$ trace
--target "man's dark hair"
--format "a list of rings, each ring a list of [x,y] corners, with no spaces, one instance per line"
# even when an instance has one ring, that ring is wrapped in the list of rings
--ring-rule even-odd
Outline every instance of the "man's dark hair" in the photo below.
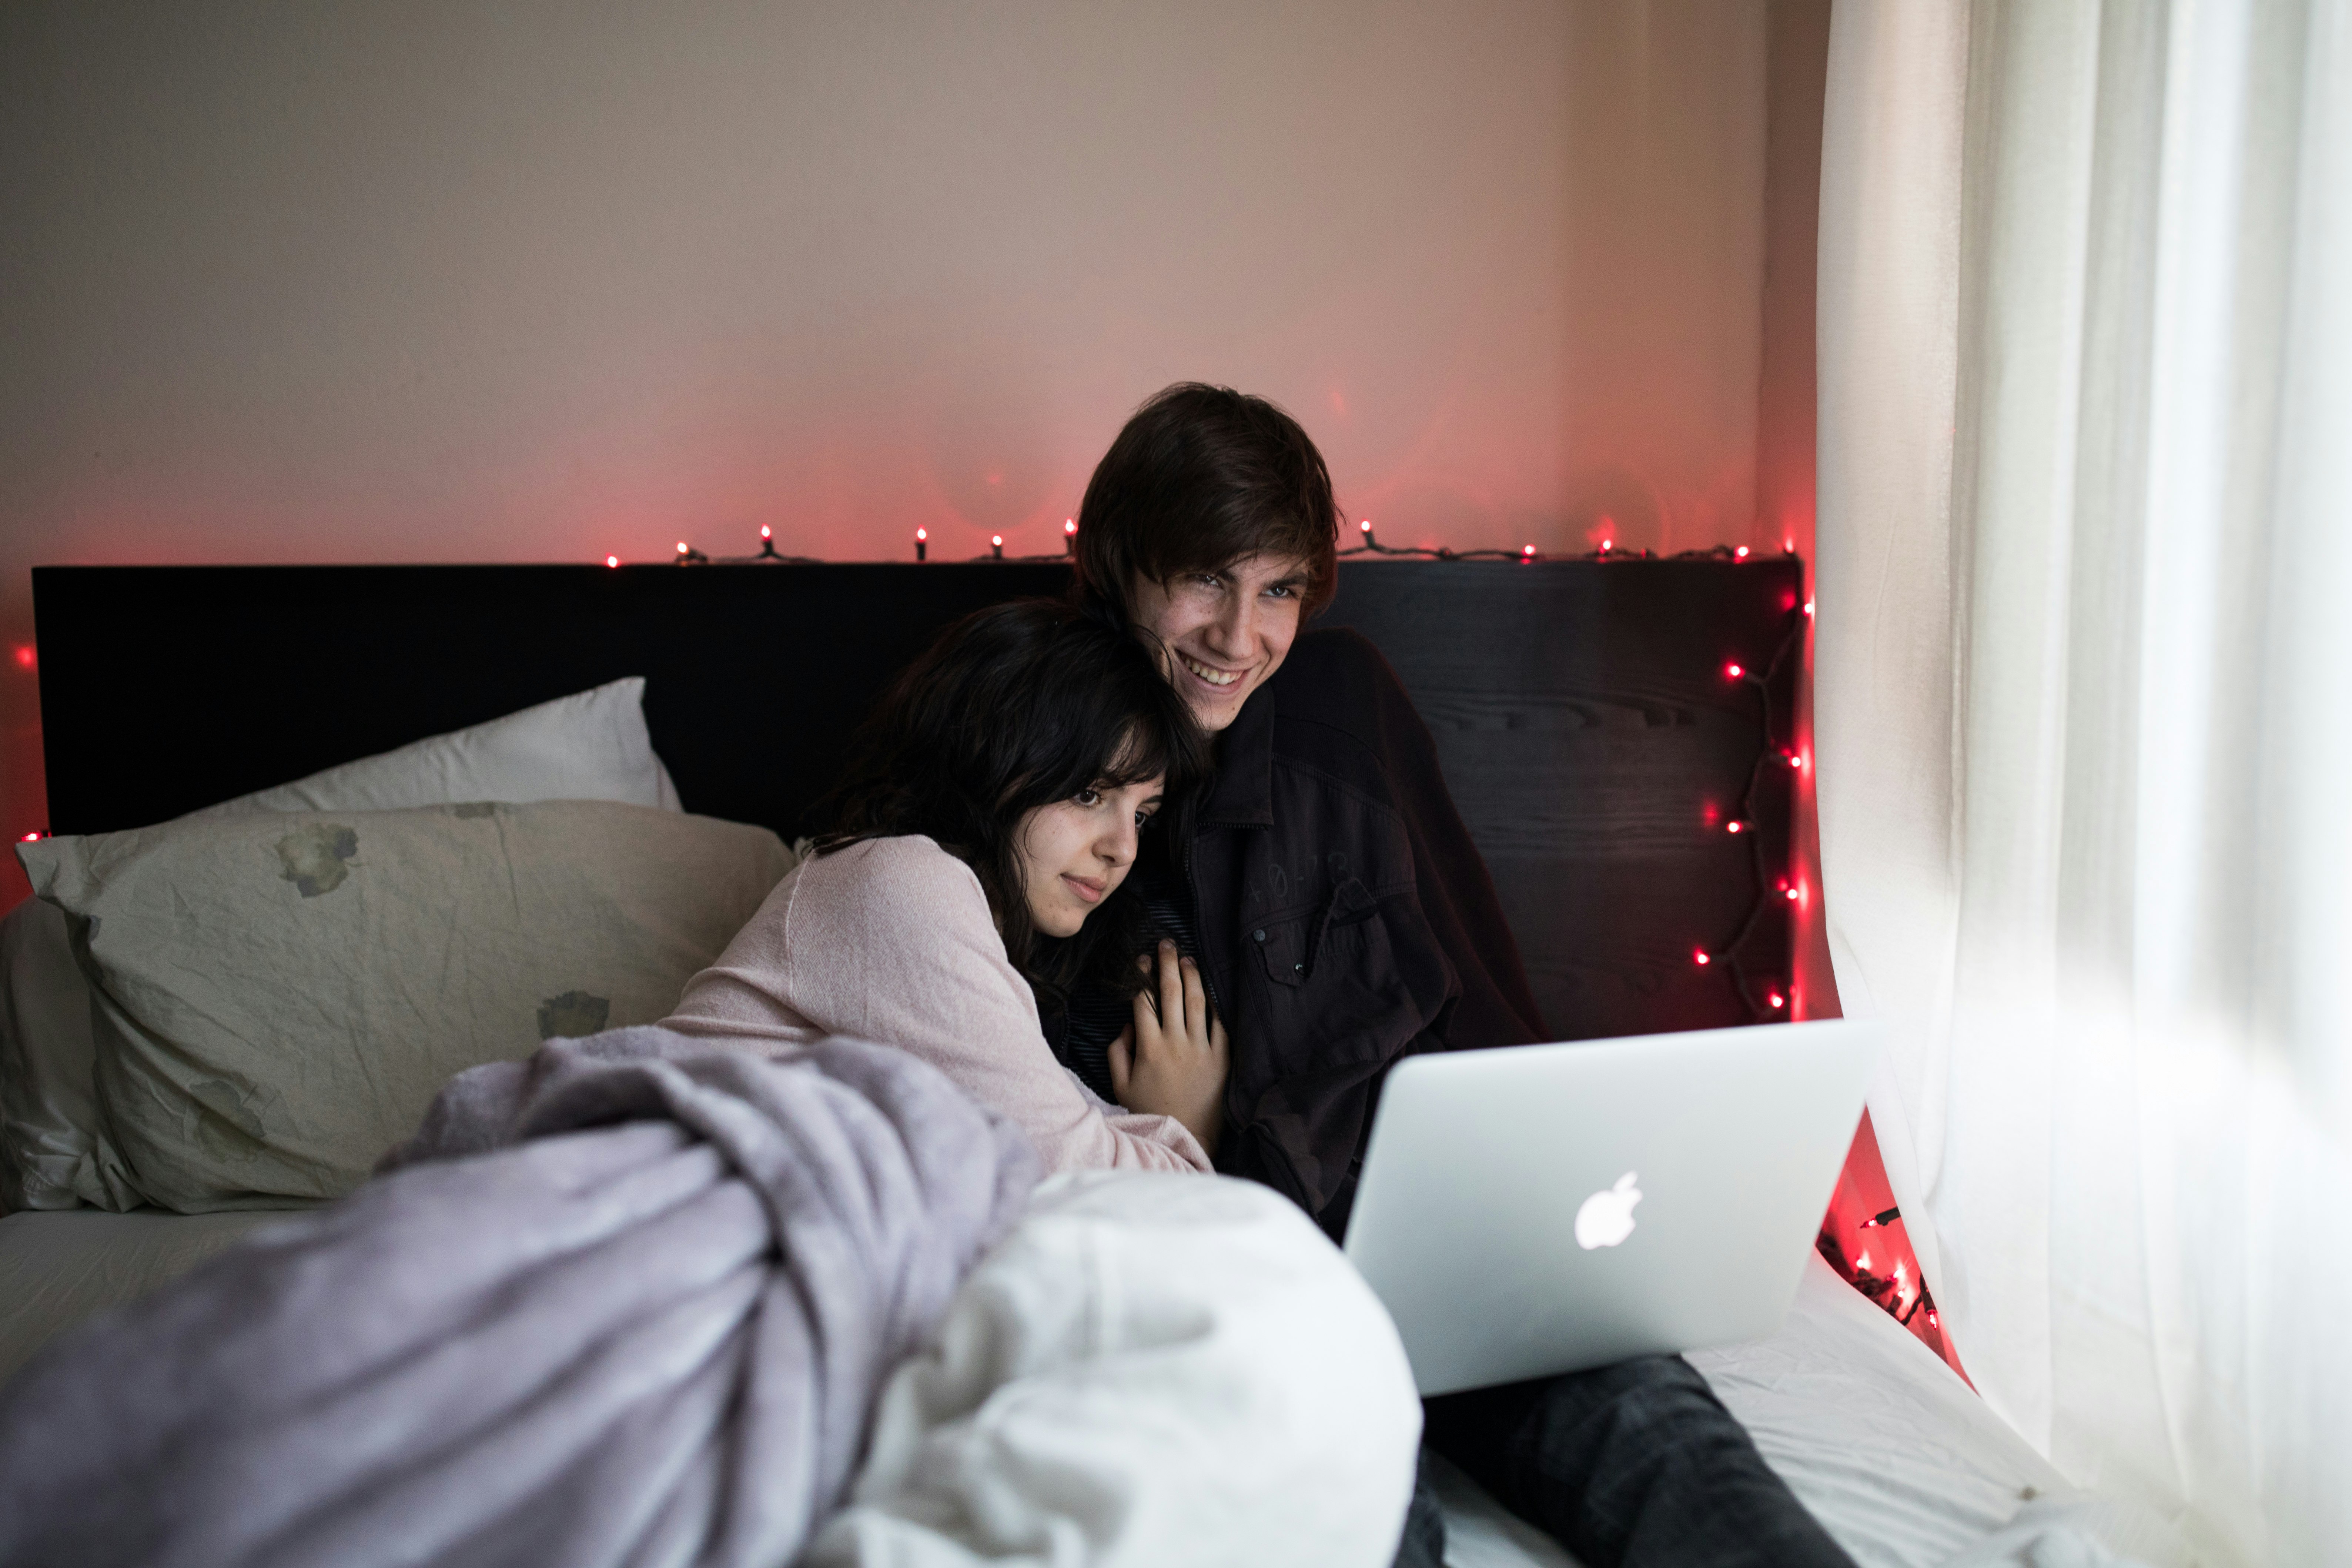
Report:
[[[895,682],[855,736],[841,782],[816,809],[819,855],[878,837],[925,834],[975,871],[1004,942],[1008,959],[1048,1001],[1059,1002],[1082,977],[1129,995],[1140,987],[1133,956],[1144,947],[1145,913],[1127,882],[1089,916],[1077,937],[1057,942],[1037,932],[1029,911],[1016,846],[1017,828],[1028,811],[1092,788],[1117,787],[1165,773],[1164,805],[1150,831],[1183,832],[1185,805],[1210,767],[1208,743],[1146,643],[1058,601],[1025,598],[982,609],[950,626]]]
[[[1123,624],[1132,618],[1129,595],[1138,575],[1159,584],[1187,572],[1216,572],[1257,552],[1305,563],[1302,620],[1318,613],[1334,595],[1339,517],[1326,462],[1297,421],[1264,398],[1196,382],[1170,385],[1142,405],[1124,426],[1092,475],[1076,521],[1076,591],[1081,602]]]

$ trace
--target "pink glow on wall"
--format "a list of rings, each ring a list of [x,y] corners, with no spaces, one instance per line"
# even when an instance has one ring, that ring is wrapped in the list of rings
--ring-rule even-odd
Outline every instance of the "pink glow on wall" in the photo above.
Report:
[[[1267,394],[1298,413],[1325,448],[1345,503],[1412,542],[1566,553],[1763,542],[1758,511],[1769,57],[1764,5],[1512,0],[1381,13],[1316,0],[1202,15],[1175,4],[1108,9],[1062,0],[973,17],[888,0],[850,12],[720,5],[686,30],[660,13],[496,8],[457,26],[446,12],[326,1],[295,31],[234,7],[131,12],[124,0],[27,0],[7,12],[0,99],[22,109],[0,151],[13,229],[0,403],[0,644],[30,647],[29,565],[49,563],[661,560],[681,538],[713,554],[748,553],[761,529],[782,552],[835,559],[907,559],[909,534],[936,559],[1061,552],[1087,472],[1130,407],[1168,380],[1203,376]],[[0,661],[0,831],[45,825],[36,667]],[[0,865],[0,908],[25,890]]]

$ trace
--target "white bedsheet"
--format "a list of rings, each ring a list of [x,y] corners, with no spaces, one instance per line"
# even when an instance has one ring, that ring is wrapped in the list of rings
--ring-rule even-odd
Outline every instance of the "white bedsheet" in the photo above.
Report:
[[[1763,1457],[1863,1568],[1994,1568],[1998,1563],[2068,1568],[2136,1563],[2168,1568],[2192,1561],[2170,1527],[2141,1509],[2079,1492],[1993,1412],[1933,1352],[1812,1256],[1789,1318],[1779,1333],[1760,1341],[1688,1355],[1726,1405],[1749,1429]],[[1573,1568],[1575,1560],[1503,1510],[1465,1476],[1442,1469],[1437,1481],[1448,1511],[1449,1568]]]
[[[1864,1568],[1992,1568],[1999,1563],[2072,1568],[2131,1562],[2168,1568],[2192,1561],[2169,1528],[2143,1510],[2075,1491],[1931,1352],[1814,1258],[1781,1332],[1754,1343],[1690,1355],[1727,1405],[1749,1427],[1766,1458]],[[247,1212],[193,1216],[82,1210],[0,1217],[0,1377],[13,1372],[49,1337],[91,1312],[137,1296],[206,1258],[272,1214]],[[1447,1507],[1450,1568],[1574,1568],[1574,1559],[1502,1510],[1459,1472],[1440,1471],[1436,1481]]]

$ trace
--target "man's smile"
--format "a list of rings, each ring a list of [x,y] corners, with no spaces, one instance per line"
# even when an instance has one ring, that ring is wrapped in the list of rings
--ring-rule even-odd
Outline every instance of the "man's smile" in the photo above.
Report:
[[[1180,651],[1177,656],[1187,670],[1213,688],[1228,688],[1239,681],[1245,671],[1222,669],[1203,663]]]

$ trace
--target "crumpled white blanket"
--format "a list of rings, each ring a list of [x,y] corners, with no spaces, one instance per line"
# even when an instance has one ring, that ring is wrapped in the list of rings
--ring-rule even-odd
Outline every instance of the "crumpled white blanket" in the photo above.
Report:
[[[868,1457],[850,1498],[800,1561],[807,1568],[970,1568],[972,1564],[1163,1568],[1282,1564],[1286,1568],[1386,1568],[1395,1552],[1412,1488],[1422,1415],[1407,1360],[1385,1310],[1339,1253],[1295,1206],[1262,1186],[1230,1179],[1160,1173],[1063,1176],[1040,1187],[1013,1232],[967,1278],[929,1344],[891,1377],[877,1409]]]

